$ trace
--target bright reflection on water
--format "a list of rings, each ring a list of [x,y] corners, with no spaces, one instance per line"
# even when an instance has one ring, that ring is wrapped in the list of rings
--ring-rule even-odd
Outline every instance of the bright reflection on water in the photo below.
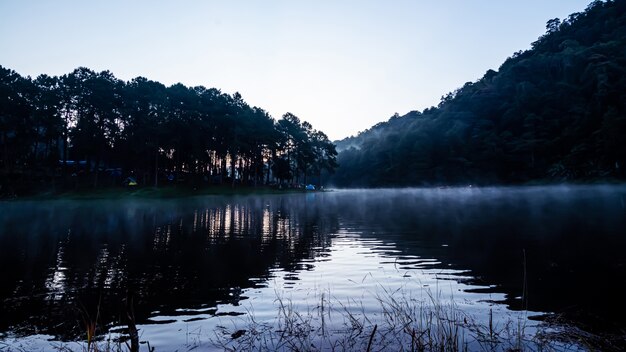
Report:
[[[308,194],[239,197],[205,197],[177,200],[125,200],[17,202],[0,203],[0,264],[3,280],[0,290],[0,346],[30,349],[64,346],[80,350],[85,346],[67,341],[84,338],[83,320],[98,317],[99,333],[125,333],[127,309],[131,301],[142,339],[159,351],[210,347],[223,331],[244,330],[252,317],[258,322],[274,322],[281,300],[303,313],[318,310],[324,298],[335,312],[348,311],[358,319],[381,320],[381,299],[404,297],[417,304],[450,303],[483,324],[492,311],[496,326],[522,321],[531,334],[539,321],[526,318],[559,316],[563,322],[597,333],[614,333],[625,328],[626,262],[625,186],[574,186],[560,187],[355,190]],[[327,325],[335,334],[346,327],[345,314],[335,314]]]

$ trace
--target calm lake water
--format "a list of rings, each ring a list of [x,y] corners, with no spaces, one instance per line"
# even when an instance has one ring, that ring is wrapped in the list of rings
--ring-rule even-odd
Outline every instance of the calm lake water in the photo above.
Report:
[[[617,334],[626,330],[626,186],[553,186],[549,187],[364,190],[340,190],[322,193],[234,197],[211,196],[171,200],[15,201],[0,203],[0,351],[63,348],[84,350],[86,337],[85,321],[97,321],[97,332],[106,338],[126,334],[129,306],[133,311],[144,351],[148,343],[158,351],[208,349],[239,331],[249,333],[251,322],[274,325],[282,304],[305,316],[320,318],[320,311],[329,310],[327,325],[336,336],[355,320],[377,326],[384,317],[380,304],[401,298],[416,304],[450,304],[484,327],[491,316],[500,330],[510,321],[522,322],[530,335],[548,321],[591,334]]]

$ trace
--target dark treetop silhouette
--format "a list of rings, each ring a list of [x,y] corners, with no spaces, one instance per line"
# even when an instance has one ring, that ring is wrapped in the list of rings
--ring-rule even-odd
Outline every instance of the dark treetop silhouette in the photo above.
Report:
[[[322,170],[332,172],[337,165],[335,148],[325,134],[290,113],[285,114],[277,123],[264,109],[249,106],[238,92],[231,96],[214,88],[190,87],[178,84],[169,87],[142,77],[124,83],[107,70],[99,73],[83,67],[60,77],[40,76],[32,80],[0,65],[0,196],[54,190],[109,186],[122,183],[129,176],[141,185],[184,184],[196,186],[221,183],[255,185],[279,181],[295,183],[319,182]]]

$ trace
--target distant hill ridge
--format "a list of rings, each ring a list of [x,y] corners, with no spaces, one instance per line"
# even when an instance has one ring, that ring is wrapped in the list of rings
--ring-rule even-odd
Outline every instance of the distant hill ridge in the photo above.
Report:
[[[533,43],[531,50],[516,52],[501,65],[498,71],[490,70],[477,82],[470,82],[443,97],[438,106],[394,117],[352,137],[337,142],[339,168],[332,179],[336,186],[396,186],[457,184],[497,184],[554,181],[625,180],[626,173],[626,0],[613,1],[593,1],[583,13],[575,13],[562,20],[554,19],[548,21],[545,34]]]

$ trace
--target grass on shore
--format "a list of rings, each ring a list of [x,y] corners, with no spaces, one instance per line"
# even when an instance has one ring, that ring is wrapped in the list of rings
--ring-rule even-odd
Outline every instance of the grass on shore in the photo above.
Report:
[[[379,308],[366,310],[362,303],[354,300],[343,302],[331,297],[330,292],[316,292],[314,298],[317,303],[310,305],[288,299],[276,292],[277,315],[271,320],[258,320],[251,309],[246,315],[231,321],[232,327],[220,326],[208,335],[208,341],[198,337],[182,346],[179,351],[203,350],[224,351],[406,351],[416,352],[437,351],[495,351],[510,352],[533,351],[621,351],[626,339],[623,335],[617,340],[606,339],[556,321],[534,322],[528,326],[527,311],[516,312],[507,319],[495,319],[490,308],[488,319],[477,319],[461,309],[453,298],[445,299],[428,291],[425,297],[415,298],[402,289],[390,291],[382,287],[380,293],[375,296]],[[66,352],[80,351],[85,352],[160,352],[159,348],[150,345],[149,341],[138,341],[133,344],[129,335],[119,332],[94,338],[95,327],[87,326],[87,342],[61,343],[52,343],[52,350]],[[0,351],[26,351],[19,348],[5,350],[0,344]]]
[[[142,187],[114,187],[94,189],[89,189],[58,192],[46,192],[25,196],[8,198],[8,200],[60,200],[121,199],[129,198],[148,199],[168,199],[210,195],[220,195],[224,196],[247,195],[281,194],[290,193],[304,193],[305,191],[301,189],[279,189],[271,187],[263,186],[254,187],[250,186],[232,186],[209,186],[198,188],[187,186]]]
[[[342,303],[332,299],[329,293],[319,294],[317,306],[304,308],[277,294],[278,313],[273,321],[258,321],[252,312],[248,312],[241,324],[234,324],[232,328],[221,326],[212,339],[214,346],[223,351],[421,351],[572,351],[601,350],[619,351],[606,341],[595,339],[582,331],[544,322],[538,322],[528,326],[527,312],[520,311],[516,318],[509,318],[504,322],[495,323],[490,309],[487,321],[479,321],[458,307],[453,299],[447,300],[428,292],[426,300],[413,298],[401,290],[390,292],[383,287],[382,294],[376,297],[380,307],[377,312],[367,311],[357,302]]]

